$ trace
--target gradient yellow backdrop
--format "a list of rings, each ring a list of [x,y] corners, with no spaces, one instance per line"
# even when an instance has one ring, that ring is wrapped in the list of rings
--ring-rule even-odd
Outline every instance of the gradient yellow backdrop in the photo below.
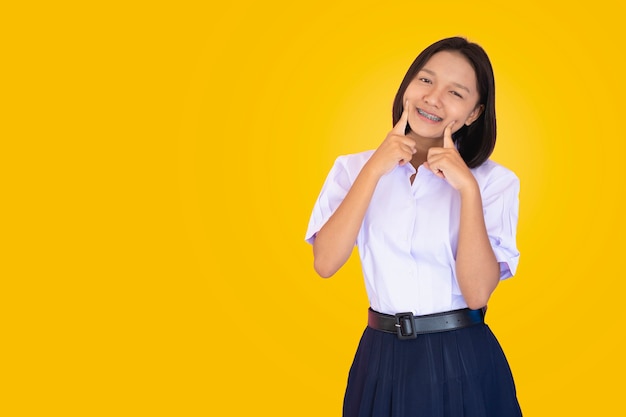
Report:
[[[391,127],[391,102],[402,77],[419,50],[440,38],[459,34],[483,45],[490,55],[496,72],[499,143],[492,158],[517,172],[522,185],[518,244],[522,254],[518,275],[500,286],[492,298],[488,320],[505,349],[516,378],[520,401],[527,416],[620,415],[625,361],[622,258],[626,228],[621,202],[624,186],[624,21],[626,6],[606,0],[564,6],[536,0],[521,2],[378,2],[374,1],[244,2],[28,2],[2,7],[1,151],[2,215],[0,265],[0,415],[8,416],[339,416],[347,371],[364,324],[367,304],[356,256],[330,281],[315,277],[310,249],[303,241],[310,210],[335,156],[376,147]]]

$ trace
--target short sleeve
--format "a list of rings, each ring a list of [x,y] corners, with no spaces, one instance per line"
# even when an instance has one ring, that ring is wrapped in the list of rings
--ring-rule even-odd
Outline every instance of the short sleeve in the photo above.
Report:
[[[327,177],[324,183],[320,193],[314,205],[305,237],[305,240],[312,245],[316,234],[331,216],[344,199],[350,188],[353,180],[351,179],[347,164],[346,156],[339,156],[336,160]]]
[[[513,276],[516,272],[520,256],[516,242],[516,237],[519,209],[519,193],[520,187],[519,180],[514,173],[502,167],[498,168],[483,191],[483,207],[487,232],[490,241],[497,260],[500,265],[500,278],[505,279]]]

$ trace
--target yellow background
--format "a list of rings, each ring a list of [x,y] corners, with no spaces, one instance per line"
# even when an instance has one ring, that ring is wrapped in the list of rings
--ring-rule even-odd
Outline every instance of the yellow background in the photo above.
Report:
[[[302,241],[312,205],[335,156],[376,147],[391,127],[391,102],[404,73],[421,49],[444,36],[462,35],[486,47],[496,72],[499,143],[492,158],[517,172],[522,184],[519,241],[522,257],[517,277],[503,283],[492,298],[488,320],[504,347],[516,378],[520,402],[527,416],[619,415],[623,409],[624,339],[624,220],[621,200],[624,189],[625,6],[606,0],[564,6],[544,1],[509,2],[245,1],[235,2],[20,2],[21,6],[3,6],[0,14],[2,111],[0,115],[2,206],[0,269],[0,414],[4,416],[339,416],[346,375],[364,323],[367,304],[356,256],[330,281],[314,276],[310,247]]]

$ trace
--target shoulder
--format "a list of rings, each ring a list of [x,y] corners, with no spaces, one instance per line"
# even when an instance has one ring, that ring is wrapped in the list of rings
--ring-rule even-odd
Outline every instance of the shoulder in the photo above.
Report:
[[[345,164],[354,165],[365,164],[369,159],[374,152],[374,150],[369,150],[356,153],[337,156],[337,162]]]
[[[512,185],[519,184],[519,179],[513,171],[506,167],[492,160],[487,160],[486,162],[471,170],[479,183],[484,186],[488,185],[495,182],[500,183],[504,182]]]
[[[374,152],[374,150],[369,150],[361,152],[350,154],[342,155],[336,158],[334,169],[340,169],[344,170],[351,175],[355,175],[359,173],[362,168],[369,159]]]

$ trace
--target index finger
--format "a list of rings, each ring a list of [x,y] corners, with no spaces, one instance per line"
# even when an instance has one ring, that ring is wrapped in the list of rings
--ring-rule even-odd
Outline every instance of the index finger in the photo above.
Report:
[[[408,122],[408,100],[404,103],[403,112],[400,118],[394,127],[393,126],[392,132],[398,135],[405,135],[406,129]]]
[[[448,124],[444,130],[443,141],[443,147],[446,148],[455,148],[451,133],[453,125],[457,122],[453,121],[449,124]]]

